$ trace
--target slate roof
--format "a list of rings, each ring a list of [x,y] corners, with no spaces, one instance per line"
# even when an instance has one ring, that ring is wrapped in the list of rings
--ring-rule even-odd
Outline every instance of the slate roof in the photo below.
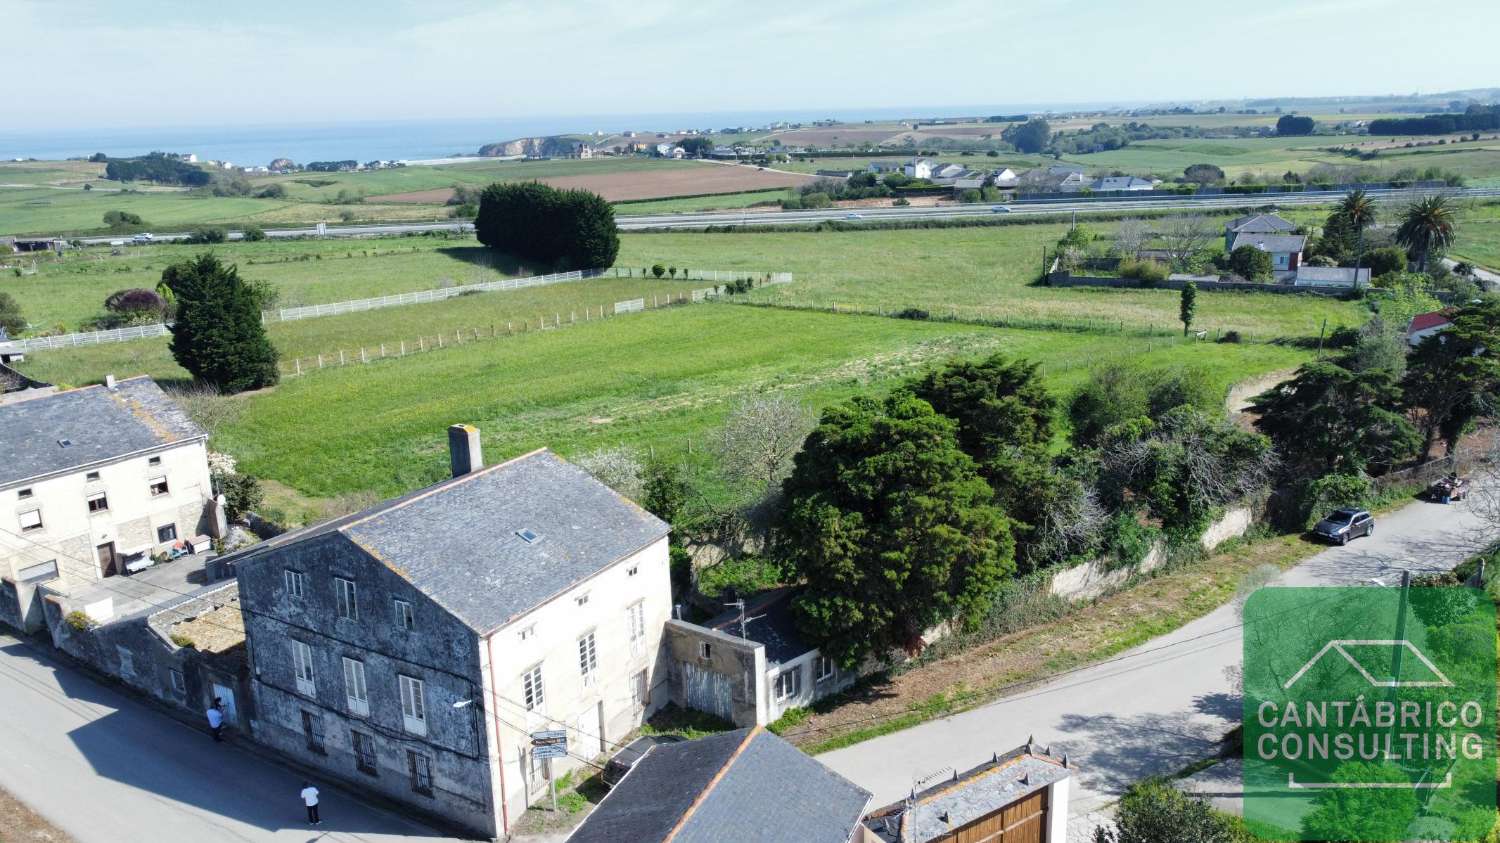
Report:
[[[376,505],[365,511],[277,537],[235,556],[236,564],[264,557],[289,544],[335,533],[397,573],[477,633],[487,634],[669,534],[670,526],[548,450],[542,449]],[[530,544],[517,534],[527,529],[539,537]]]
[[[1099,191],[1110,191],[1127,190],[1141,188],[1150,188],[1154,186],[1150,180],[1129,176],[1123,177],[1104,177],[1094,182],[1093,189]]]
[[[1305,247],[1306,237],[1302,235],[1282,235],[1246,232],[1242,232],[1235,235],[1230,250],[1232,252],[1241,246],[1250,245],[1272,253],[1289,253],[1302,251]]]
[[[679,843],[849,843],[871,795],[780,738],[756,726],[692,741],[653,747],[567,839],[568,843],[658,843],[668,840]]]
[[[0,486],[11,486],[37,477],[64,472],[138,452],[205,437],[205,433],[147,376],[119,380],[113,390],[101,385],[65,391],[0,406]]]
[[[787,663],[816,649],[805,642],[796,628],[791,599],[796,593],[795,587],[783,587],[764,592],[746,599],[745,616],[750,619],[745,626],[745,638],[764,645],[767,663]],[[708,621],[704,626],[741,638],[738,609],[731,609]]]
[[[1292,231],[1296,228],[1295,224],[1275,214],[1259,214],[1239,217],[1226,223],[1226,231],[1230,233],[1250,233],[1273,234]]]
[[[948,838],[951,834],[1071,775],[1067,762],[1028,744],[962,773],[955,773],[952,779],[935,784],[905,799],[871,812],[864,820],[865,827],[886,843],[921,843]]]

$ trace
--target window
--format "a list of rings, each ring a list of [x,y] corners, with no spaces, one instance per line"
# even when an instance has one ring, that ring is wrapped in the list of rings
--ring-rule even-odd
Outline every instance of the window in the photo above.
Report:
[[[303,597],[305,593],[305,583],[306,579],[305,575],[301,572],[290,569],[284,570],[284,580],[287,593],[289,597],[299,599]]]
[[[27,499],[33,497],[33,490],[30,488],[22,488],[17,492],[18,499]]]
[[[637,575],[639,570],[639,565],[629,567],[627,570],[627,575],[632,577]]]
[[[307,748],[314,753],[322,754],[325,752],[324,743],[322,718],[321,714],[303,710],[301,714],[302,725]]]
[[[432,796],[432,785],[431,760],[428,756],[409,749],[407,755],[412,791],[427,796]]]
[[[578,651],[580,670],[586,685],[591,684],[596,676],[596,670],[598,665],[595,633],[591,631],[578,640]]]
[[[822,682],[833,677],[836,671],[834,662],[830,657],[819,655],[815,661],[815,676],[817,682]]]
[[[711,658],[712,651],[710,643],[706,641],[699,642],[699,655],[700,659],[707,660]]]
[[[425,684],[422,680],[400,674],[398,678],[403,714],[403,726],[407,732],[418,735],[426,735],[427,729],[424,694]]]
[[[22,583],[34,583],[47,581],[58,578],[59,572],[56,560],[49,561],[24,567],[18,570],[18,580]]]
[[[643,648],[645,637],[644,610],[644,601],[638,601],[627,608],[627,615],[628,637],[632,654],[639,655]]]
[[[542,536],[529,528],[515,531],[515,535],[527,544],[535,544],[541,540]]]
[[[120,674],[122,678],[134,678],[133,661],[133,657],[131,652],[123,646],[116,646],[120,664]]]
[[[337,616],[343,619],[358,620],[358,613],[356,599],[356,584],[351,580],[340,578],[334,578],[337,603]]]
[[[519,631],[518,636],[519,640],[524,641],[531,639],[535,634],[536,628],[535,624],[531,624]]]
[[[351,740],[357,768],[360,772],[373,776],[378,776],[377,758],[374,743],[372,736],[355,730],[351,730]]]
[[[153,456],[148,459],[148,466],[152,467],[156,467],[160,466],[162,462],[162,458],[159,456]]]
[[[86,473],[86,482],[95,482],[100,480],[100,473],[96,471]]]
[[[538,664],[523,674],[523,700],[527,710],[534,710],[540,707],[544,702],[544,695],[541,666]]]
[[[169,669],[170,682],[172,691],[178,695],[185,695],[186,691],[185,678],[183,673],[176,669]]]
[[[393,604],[394,605],[395,623],[398,629],[406,631],[411,631],[415,629],[413,609],[411,603],[407,601],[396,599]]]
[[[157,528],[157,539],[158,543],[163,543],[175,541],[178,537],[176,524],[167,524]]]
[[[791,699],[801,695],[801,668],[797,667],[783,672],[777,676],[775,684],[775,696],[778,701]]]
[[[575,597],[575,602],[577,606],[581,607],[588,604],[590,596],[587,592],[583,594]]]
[[[297,692],[313,697],[316,693],[311,646],[303,642],[292,639],[291,643]]]
[[[364,662],[344,657],[343,662],[344,683],[345,687],[347,708],[354,715],[363,717],[370,715]]]
[[[108,504],[106,494],[102,492],[90,494],[87,498],[87,506],[89,514],[107,511],[109,507]]]
[[[631,688],[632,694],[632,703],[637,710],[645,708],[649,703],[649,689],[647,673],[645,670],[640,670],[633,679]]]
[[[150,478],[149,485],[150,493],[153,497],[167,494],[169,490],[167,479],[163,476]]]
[[[20,526],[23,531],[29,531],[40,530],[44,527],[40,509],[35,509],[19,513],[18,517]]]

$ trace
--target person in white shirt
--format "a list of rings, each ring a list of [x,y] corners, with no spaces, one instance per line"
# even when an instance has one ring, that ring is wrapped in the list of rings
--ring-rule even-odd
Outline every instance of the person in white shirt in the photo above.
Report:
[[[206,715],[214,741],[221,742],[224,719],[222,707],[222,699],[215,697],[212,705],[206,710]]]
[[[310,783],[305,780],[300,794],[306,809],[309,823],[316,825],[321,824],[319,813],[319,790]]]

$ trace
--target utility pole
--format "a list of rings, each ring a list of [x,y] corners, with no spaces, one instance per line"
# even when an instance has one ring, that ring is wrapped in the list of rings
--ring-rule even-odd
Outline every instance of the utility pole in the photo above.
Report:
[[[1317,351],[1317,358],[1321,360],[1322,356],[1324,337],[1326,330],[1326,324],[1327,320],[1325,316],[1322,322],[1322,326],[1320,329]]]

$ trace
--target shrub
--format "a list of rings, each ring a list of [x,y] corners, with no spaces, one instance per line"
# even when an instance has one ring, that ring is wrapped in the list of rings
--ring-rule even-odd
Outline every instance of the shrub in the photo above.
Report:
[[[82,611],[75,610],[68,613],[64,619],[68,626],[77,631],[84,632],[93,629],[97,624],[92,618]]]
[[[1166,266],[1158,261],[1150,260],[1139,260],[1132,258],[1126,258],[1119,264],[1119,273],[1121,277],[1139,280],[1144,285],[1151,285],[1161,283],[1167,280],[1169,272]]]
[[[651,268],[652,274],[657,278],[663,277],[666,273],[666,267],[660,263],[656,263]]]
[[[899,197],[894,200],[892,204],[893,206],[902,207],[908,206],[911,204],[909,200],[904,197]]]
[[[107,310],[114,313],[127,314],[147,313],[158,316],[165,311],[166,303],[162,296],[152,290],[136,288],[117,291],[106,298],[104,305]]]
[[[1393,246],[1389,246],[1373,250],[1364,255],[1364,264],[1369,268],[1371,279],[1391,273],[1404,271],[1407,265],[1407,256],[1401,248]]]
[[[230,519],[236,520],[260,507],[264,499],[264,493],[257,479],[251,475],[240,473],[227,473],[216,471],[210,473],[215,493],[225,495],[227,515]]]
[[[257,198],[270,199],[285,199],[287,196],[287,191],[284,185],[278,183],[274,183],[263,188],[254,194]]]
[[[698,579],[698,590],[706,596],[717,599],[726,596],[732,591],[736,596],[743,597],[780,585],[783,575],[780,566],[773,561],[755,555],[735,558],[728,558],[699,572]]]
[[[1242,838],[1232,821],[1219,814],[1203,799],[1185,794],[1170,784],[1159,780],[1147,780],[1131,787],[1120,801],[1115,815],[1113,828],[1103,827],[1096,829],[1094,843],[1234,843]]]
[[[126,231],[145,226],[144,220],[138,214],[117,210],[110,210],[103,215],[103,223],[112,230],[121,231]]]
[[[1301,494],[1301,508],[1304,514],[1304,527],[1309,530],[1330,511],[1342,507],[1366,507],[1374,499],[1374,489],[1370,478],[1362,473],[1335,473],[1325,475],[1308,483]]]
[[[908,307],[894,314],[896,318],[915,320],[926,320],[930,318],[929,312],[923,309],[912,307]]]
[[[780,204],[783,210],[799,210],[803,208],[802,198],[798,195],[780,200]]]
[[[173,644],[179,647],[189,649],[196,649],[196,642],[188,635],[174,631],[170,633],[169,637]]]
[[[976,189],[964,189],[959,196],[959,201],[963,203],[976,203],[982,201],[983,197],[982,193]]]
[[[1247,244],[1234,249],[1229,258],[1230,267],[1235,273],[1248,280],[1254,281],[1267,279],[1271,276],[1273,269],[1271,257],[1269,253],[1252,245]]]
[[[356,216],[353,211],[346,209],[339,212],[339,216],[340,220],[347,223],[355,220]]]
[[[808,209],[815,209],[831,207],[832,201],[829,194],[821,192],[806,193],[802,198],[802,207]]]
[[[1153,544],[1160,536],[1160,531],[1155,528],[1142,524],[1132,512],[1117,512],[1106,522],[1101,534],[1101,552],[1109,568],[1133,566],[1145,559]]]
[[[1240,332],[1231,329],[1223,333],[1218,341],[1222,343],[1229,343],[1236,344],[1242,342],[1242,338]]]
[[[250,242],[258,242],[263,241],[268,237],[263,229],[257,226],[249,226],[242,231],[242,240]]]
[[[23,315],[18,304],[9,292],[0,291],[0,325],[10,336],[16,336],[27,328],[28,322]],[[20,268],[16,266],[15,271],[16,276],[21,277],[23,273]]]
[[[191,231],[185,241],[190,244],[213,244],[222,243],[227,240],[227,230],[220,226],[199,226]]]

